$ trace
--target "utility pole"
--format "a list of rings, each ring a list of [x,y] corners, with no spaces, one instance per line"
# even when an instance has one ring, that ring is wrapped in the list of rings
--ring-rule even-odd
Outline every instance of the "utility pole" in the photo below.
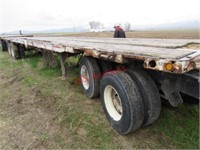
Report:
[[[22,35],[22,31],[20,30],[19,29],[19,34]]]
[[[75,33],[76,32],[75,27],[75,23],[73,24],[74,32]]]

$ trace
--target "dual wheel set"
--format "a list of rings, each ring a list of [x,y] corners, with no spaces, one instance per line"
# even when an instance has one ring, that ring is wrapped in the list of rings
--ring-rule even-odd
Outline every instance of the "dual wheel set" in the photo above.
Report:
[[[149,125],[156,121],[159,116],[161,109],[161,104],[160,95],[156,85],[154,81],[148,73],[141,69],[128,69],[128,68],[124,71],[106,71],[107,68],[111,69],[110,63],[101,60],[97,60],[91,57],[83,56],[80,62],[79,71],[82,85],[85,95],[90,98],[98,97],[100,95],[102,106],[107,119],[114,130],[121,134],[127,134],[132,132],[140,128],[140,127]],[[102,72],[106,72],[104,71],[108,72],[101,76]]]
[[[20,59],[25,57],[25,49],[26,49],[24,45],[16,44],[7,42],[5,43],[1,44],[3,45],[3,44],[6,46],[3,46],[3,48],[6,52],[6,48],[8,52],[14,59]]]

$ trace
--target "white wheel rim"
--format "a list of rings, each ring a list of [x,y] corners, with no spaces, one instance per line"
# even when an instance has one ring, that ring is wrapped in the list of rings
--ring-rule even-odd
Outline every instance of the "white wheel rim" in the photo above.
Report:
[[[121,119],[123,111],[121,99],[118,93],[115,89],[115,88],[109,85],[108,84],[105,88],[104,93],[104,100],[105,106],[107,110],[107,111],[113,120],[114,119],[115,121],[119,121]]]
[[[11,51],[9,43],[8,45],[8,51],[11,56]]]
[[[11,49],[11,54],[14,59],[14,51],[15,50]]]
[[[84,64],[81,68],[81,81],[83,86],[86,90],[89,89],[89,74],[87,69],[85,65]]]

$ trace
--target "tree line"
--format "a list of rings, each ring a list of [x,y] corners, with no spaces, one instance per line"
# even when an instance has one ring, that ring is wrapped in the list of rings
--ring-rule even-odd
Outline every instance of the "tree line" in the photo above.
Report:
[[[90,21],[89,24],[91,29],[101,29],[105,28],[104,24],[99,21]],[[131,24],[130,23],[126,23],[122,26],[125,31],[130,31],[131,29]]]

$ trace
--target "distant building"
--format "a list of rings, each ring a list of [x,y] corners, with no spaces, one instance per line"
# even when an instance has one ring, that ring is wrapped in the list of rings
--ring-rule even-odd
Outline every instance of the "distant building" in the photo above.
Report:
[[[98,29],[90,29],[90,32],[105,32],[107,30],[105,28],[102,28]]]

